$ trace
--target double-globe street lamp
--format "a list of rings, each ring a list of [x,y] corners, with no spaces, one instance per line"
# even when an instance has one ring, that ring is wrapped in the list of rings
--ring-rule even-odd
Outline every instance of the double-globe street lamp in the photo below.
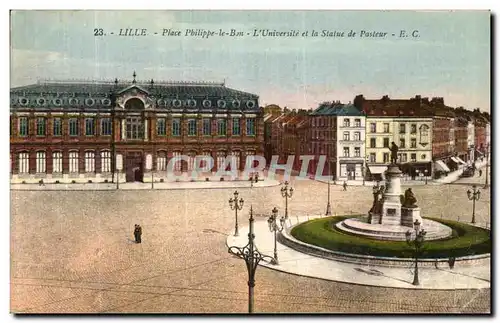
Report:
[[[289,187],[288,188],[289,182],[287,181],[284,182],[284,187],[281,188],[281,193],[283,198],[284,196],[285,200],[285,220],[288,220],[288,198],[291,198],[293,194],[293,188]]]
[[[418,268],[418,258],[420,250],[424,242],[426,231],[421,228],[421,224],[418,219],[414,223],[415,236],[412,240],[412,233],[410,229],[406,233],[406,240],[409,246],[413,245],[415,249],[414,252],[415,252],[414,256],[415,260],[414,275],[413,285],[419,285]]]
[[[239,235],[238,230],[238,211],[242,209],[243,207],[244,201],[241,197],[238,201],[239,192],[238,194],[238,191],[235,191],[234,194],[234,198],[230,198],[229,201],[229,203],[231,210],[235,210],[235,231],[234,236],[238,236]]]
[[[249,289],[248,296],[248,312],[253,314],[254,300],[253,290],[255,286],[255,275],[257,267],[260,261],[267,259],[271,262],[274,261],[272,257],[260,253],[254,243],[255,236],[254,231],[254,225],[253,210],[251,206],[250,210],[249,225],[248,244],[243,247],[232,246],[228,247],[228,252],[244,260],[246,264],[248,272],[248,285]]]
[[[279,225],[277,222],[278,212],[278,208],[274,207],[270,216],[267,221],[268,222],[269,230],[274,233],[274,257],[272,261],[273,266],[274,265],[279,265],[277,250],[277,234],[278,232],[282,232],[285,226],[285,217],[281,216],[279,220]]]
[[[479,200],[480,198],[480,194],[481,194],[479,189],[477,189],[476,185],[473,185],[472,188],[474,190],[467,190],[467,193],[468,199],[473,201],[472,219],[471,223],[475,224],[475,202]]]

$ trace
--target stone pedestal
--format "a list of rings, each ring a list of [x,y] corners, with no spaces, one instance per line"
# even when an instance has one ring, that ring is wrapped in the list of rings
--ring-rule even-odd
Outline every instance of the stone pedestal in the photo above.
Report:
[[[392,225],[401,225],[401,202],[400,198],[401,192],[401,183],[400,178],[402,173],[397,165],[391,164],[386,172],[386,188],[383,197],[382,206],[382,210],[381,214],[382,218],[381,224]]]
[[[401,210],[401,225],[404,226],[408,227],[413,228],[413,224],[417,218],[420,223],[423,223],[423,221],[420,214],[420,208],[416,207],[410,208],[412,207],[402,207]]]

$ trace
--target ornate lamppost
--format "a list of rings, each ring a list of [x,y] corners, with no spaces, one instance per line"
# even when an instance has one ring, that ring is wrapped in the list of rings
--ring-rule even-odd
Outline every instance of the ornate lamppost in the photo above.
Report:
[[[271,215],[267,220],[270,232],[274,232],[274,257],[272,261],[272,264],[277,265],[279,265],[277,250],[277,234],[278,232],[282,232],[285,226],[285,218],[282,216],[279,220],[279,224],[277,223],[278,209],[274,207]]]
[[[238,230],[238,211],[242,209],[244,202],[244,201],[241,197],[238,201],[238,195],[239,195],[238,191],[235,191],[234,194],[234,198],[230,198],[229,201],[229,203],[231,210],[235,210],[235,231],[234,236],[238,236],[239,235]]]
[[[412,246],[412,244],[415,248],[415,256],[414,279],[412,284],[416,286],[417,285],[419,285],[418,268],[418,259],[419,253],[424,241],[426,233],[425,230],[424,230],[420,228],[421,224],[418,219],[414,222],[414,226],[415,236],[413,240],[412,239],[412,233],[410,229],[406,233],[406,240],[408,244],[408,245]]]
[[[248,272],[248,286],[249,290],[248,295],[248,312],[253,314],[254,300],[253,293],[253,289],[255,286],[255,275],[257,267],[260,261],[267,259],[272,262],[272,257],[260,253],[254,243],[255,238],[253,224],[254,220],[253,215],[253,210],[251,206],[250,210],[249,225],[248,244],[243,247],[230,246],[228,249],[228,252],[244,260],[246,264]]]
[[[285,181],[284,184],[285,186],[281,188],[281,193],[282,195],[285,199],[285,220],[288,220],[288,198],[291,198],[293,194],[294,189],[290,187],[289,189],[288,185],[289,185],[288,181]]]
[[[474,224],[475,222],[475,202],[480,199],[480,194],[481,194],[479,189],[477,189],[476,185],[473,185],[472,187],[473,191],[467,190],[467,193],[468,199],[473,201],[473,202],[472,221],[470,222]]]

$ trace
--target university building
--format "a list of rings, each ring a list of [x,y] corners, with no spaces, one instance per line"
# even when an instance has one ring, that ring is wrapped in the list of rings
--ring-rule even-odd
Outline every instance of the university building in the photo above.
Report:
[[[187,155],[189,159],[175,163],[175,171],[181,172],[193,169],[198,155],[211,156],[215,165],[201,164],[207,174],[220,169],[226,156],[234,156],[240,170],[245,167],[246,156],[263,155],[264,139],[263,119],[257,95],[229,88],[222,83],[197,83],[138,81],[134,72],[133,80],[126,82],[116,80],[111,82],[49,81],[11,89],[10,138],[11,182],[16,183],[58,182],[62,183],[81,182],[128,181],[159,181],[166,177],[167,165],[173,157]]]

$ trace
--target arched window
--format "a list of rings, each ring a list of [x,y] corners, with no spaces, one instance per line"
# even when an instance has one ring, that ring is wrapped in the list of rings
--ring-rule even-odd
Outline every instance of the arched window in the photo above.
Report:
[[[19,166],[19,172],[20,174],[24,174],[29,173],[29,154],[26,152],[22,152],[18,154]]]
[[[78,152],[73,151],[69,153],[69,172],[72,173],[78,173],[79,169],[78,164],[79,160],[78,159]]]
[[[54,173],[62,173],[62,153],[59,151],[57,151],[52,153],[53,170],[51,171]]]
[[[224,151],[218,151],[217,154],[217,169],[221,169],[224,165],[226,154],[226,152]]]
[[[111,172],[111,152],[109,151],[101,151],[101,172],[103,173],[107,173]]]
[[[159,153],[158,151],[157,162],[157,171],[164,171],[166,170],[167,164],[166,152],[162,151],[160,151]]]
[[[180,158],[181,154],[182,156],[181,152],[177,151],[174,151],[173,154],[173,158],[177,157],[178,158],[179,158],[175,163],[173,168],[175,172],[176,170],[177,172],[182,170],[182,160]]]
[[[232,158],[233,156],[235,160],[235,164],[236,170],[239,170],[240,168],[240,158],[241,152],[239,151],[232,151],[231,154]]]
[[[428,144],[430,139],[429,136],[429,131],[430,127],[428,125],[424,124],[422,125],[421,125],[419,129],[420,133],[420,144],[424,146]]]
[[[46,171],[46,153],[42,151],[40,151],[36,153],[36,173],[45,173]]]
[[[86,173],[90,173],[95,172],[95,156],[94,152],[90,151],[86,151],[88,152],[85,152],[85,171]]]
[[[192,171],[194,167],[195,158],[196,156],[196,152],[194,151],[190,151],[188,154],[188,171]]]
[[[200,167],[201,167],[203,172],[210,172],[212,167],[211,167],[210,163],[205,160],[201,162]],[[203,151],[202,155],[205,156],[211,156],[211,152],[209,151]]]

